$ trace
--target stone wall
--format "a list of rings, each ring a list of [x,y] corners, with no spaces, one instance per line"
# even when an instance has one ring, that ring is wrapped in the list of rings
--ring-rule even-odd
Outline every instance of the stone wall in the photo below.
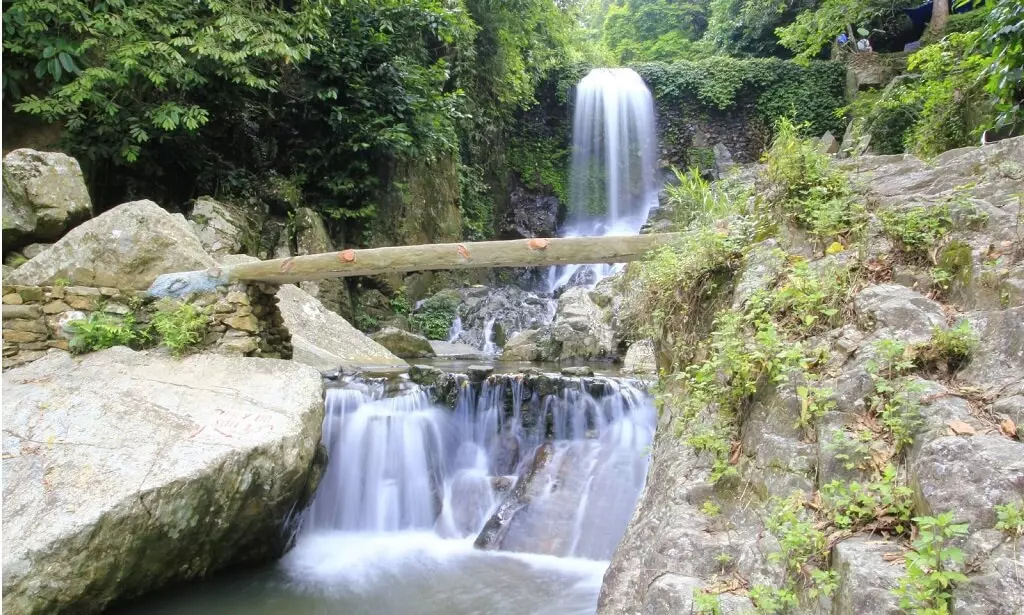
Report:
[[[770,130],[756,116],[754,109],[750,106],[742,107],[724,113],[689,105],[680,106],[671,101],[655,98],[661,162],[683,170],[689,167],[711,168],[714,161],[712,150],[716,145],[725,145],[735,162],[745,163],[756,162],[770,139]]]
[[[165,304],[141,291],[105,287],[69,286],[30,286],[4,285],[2,299],[3,358],[2,365],[4,369],[39,359],[53,348],[68,350],[73,333],[69,329],[70,323],[99,312],[122,317],[133,314],[136,324],[144,327]],[[226,355],[291,358],[292,351],[290,334],[284,325],[275,296],[276,286],[234,284],[228,287],[189,296],[185,301],[196,306],[209,316],[208,332],[198,347],[206,351]]]

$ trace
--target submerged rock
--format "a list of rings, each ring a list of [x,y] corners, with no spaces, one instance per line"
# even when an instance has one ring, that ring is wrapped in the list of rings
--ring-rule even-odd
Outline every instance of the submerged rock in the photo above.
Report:
[[[540,446],[535,453],[533,459],[523,475],[518,478],[514,487],[484,526],[474,543],[475,548],[488,550],[501,549],[503,541],[509,530],[511,521],[518,512],[529,504],[533,488],[532,484],[551,460],[554,454],[554,446],[549,442]]]
[[[59,152],[42,152],[30,149],[16,149],[3,158],[3,242],[5,251],[16,250],[34,241],[54,241],[68,230],[91,216],[92,205],[80,166],[75,159]]]
[[[429,341],[425,337],[393,327],[386,327],[370,336],[372,340],[383,346],[398,357],[405,358],[421,358],[435,356]]]
[[[76,227],[52,246],[14,271],[4,283],[35,286],[50,285],[59,279],[75,285],[103,287],[146,289],[157,276],[164,273],[183,272],[205,269],[215,266],[215,262],[206,252],[187,221],[179,214],[170,214],[152,201],[144,200],[122,204]]]
[[[10,613],[100,612],[109,605],[170,583],[203,577],[230,565],[260,563],[281,554],[291,536],[285,523],[301,510],[321,474],[318,452],[323,416],[322,384],[319,372],[290,361],[201,355],[180,359],[118,347],[76,358],[59,351],[3,374],[3,516],[5,527],[3,559],[3,608]]]

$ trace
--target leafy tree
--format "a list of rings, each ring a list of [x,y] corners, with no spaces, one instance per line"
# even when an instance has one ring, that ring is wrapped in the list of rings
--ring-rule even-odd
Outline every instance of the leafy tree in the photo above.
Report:
[[[892,14],[897,10],[914,2],[912,0],[825,0],[813,10],[804,11],[798,14],[793,22],[775,30],[781,44],[795,53],[798,60],[805,60],[813,58],[844,32],[855,39],[855,27],[862,29],[875,19]]]
[[[603,39],[614,56],[623,62],[642,61],[671,60],[704,55],[698,42],[707,26],[707,11],[704,3],[688,0],[683,2],[668,0],[627,0],[620,4],[610,5],[603,25]]]

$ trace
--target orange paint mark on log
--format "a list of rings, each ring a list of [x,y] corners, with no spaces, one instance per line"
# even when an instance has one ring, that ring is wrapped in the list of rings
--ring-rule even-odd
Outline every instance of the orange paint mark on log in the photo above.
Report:
[[[549,244],[548,239],[538,238],[531,238],[528,242],[528,248],[531,250],[541,250],[545,249]]]
[[[287,258],[280,266],[280,271],[283,273],[287,273],[291,271],[294,267],[293,258]]]
[[[470,254],[467,248],[463,244],[459,244],[457,250],[458,254],[464,259],[468,260],[470,258]]]
[[[347,249],[338,253],[338,258],[341,262],[346,263],[350,263],[356,260],[355,252],[351,249]]]

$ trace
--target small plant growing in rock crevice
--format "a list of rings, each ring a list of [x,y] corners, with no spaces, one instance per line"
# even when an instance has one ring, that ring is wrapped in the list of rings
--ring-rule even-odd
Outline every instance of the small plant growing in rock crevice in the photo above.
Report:
[[[150,325],[160,340],[160,344],[169,349],[174,356],[180,356],[188,349],[199,344],[204,338],[210,318],[198,308],[191,304],[181,303],[172,308],[159,311],[153,315]]]
[[[692,596],[692,611],[693,615],[722,615],[722,611],[720,599],[718,595],[707,593],[703,590],[699,589],[694,589]]]
[[[915,362],[923,368],[938,369],[952,373],[967,363],[977,347],[979,341],[977,336],[972,330],[967,320],[962,320],[954,327],[946,329],[939,327],[934,328],[931,340],[914,348]]]
[[[1012,539],[1017,539],[1024,536],[1024,501],[994,506],[996,508],[997,522],[994,529],[1002,531]]]
[[[886,530],[901,534],[908,530],[913,509],[913,493],[910,488],[898,484],[896,467],[889,465],[883,471],[879,480],[868,483],[852,482],[848,484],[838,480],[833,481],[823,487],[821,491],[827,515],[835,526],[842,529],[859,530],[869,526],[875,530]]]
[[[876,357],[867,363],[866,368],[873,381],[874,392],[870,398],[870,410],[874,416],[878,417],[890,435],[897,453],[910,444],[922,422],[921,415],[921,399],[924,389],[924,384],[904,376],[916,367],[913,350],[906,344],[894,339],[884,339],[875,344]]]
[[[420,309],[410,316],[409,321],[411,328],[432,340],[446,340],[456,316],[457,300],[447,295],[436,295],[424,301]]]
[[[947,615],[954,585],[968,580],[964,574],[953,568],[964,560],[964,556],[961,550],[951,545],[952,540],[966,534],[968,525],[954,523],[952,513],[946,512],[933,517],[914,517],[918,530],[918,537],[913,543],[913,550],[906,554],[906,574],[893,591],[898,598],[902,609],[915,615]]]
[[[135,346],[143,341],[145,337],[136,329],[134,316],[130,314],[120,317],[113,316],[102,312],[94,312],[86,318],[72,321],[66,326],[72,334],[69,344],[70,351],[74,354],[82,354],[121,345],[128,346]]]

